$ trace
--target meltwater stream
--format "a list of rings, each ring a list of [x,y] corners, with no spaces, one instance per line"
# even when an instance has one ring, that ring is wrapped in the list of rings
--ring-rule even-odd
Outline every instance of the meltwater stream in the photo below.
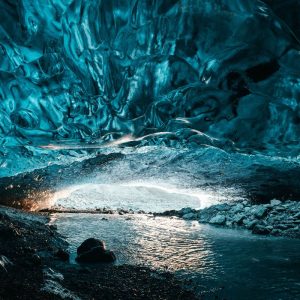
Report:
[[[106,206],[152,212],[185,207],[201,208],[219,202],[229,202],[245,198],[256,203],[266,203],[273,199],[300,201],[300,195],[300,129],[299,98],[300,92],[299,5],[297,0],[127,0],[49,0],[1,0],[0,8],[0,203],[34,210],[50,204],[73,209],[93,209]],[[186,278],[191,278],[199,292],[224,286],[226,299],[300,299],[300,242],[286,239],[256,237],[242,231],[223,230],[176,219],[152,218],[148,215],[106,216],[106,222],[101,215],[59,214],[52,217],[59,231],[68,237],[72,252],[84,238],[94,236],[105,239],[118,255],[118,263],[146,264],[159,269],[167,268]]]
[[[175,272],[180,278],[191,279],[191,287],[199,293],[207,294],[210,300],[211,290],[224,290],[221,294],[228,299],[297,299],[300,295],[300,241],[281,238],[268,238],[255,236],[245,231],[223,229],[201,224],[195,221],[189,222],[177,219],[136,215],[116,216],[80,214],[53,215],[52,223],[57,224],[59,232],[66,236],[69,243],[73,262],[75,257],[76,249],[83,240],[92,236],[105,240],[109,248],[114,250],[118,259],[116,264],[123,264],[146,265],[159,270]]]
[[[213,299],[216,294],[227,299],[297,299],[300,295],[300,241],[282,238],[261,237],[242,230],[235,230],[223,229],[201,224],[195,221],[185,221],[177,218],[155,217],[149,214],[104,215],[98,214],[53,214],[51,222],[58,226],[58,231],[65,236],[70,244],[71,260],[75,263],[76,249],[85,238],[94,237],[105,240],[109,248],[114,250],[117,256],[117,264],[145,265],[158,270],[174,272],[179,278],[188,280],[190,287],[206,299]],[[123,208],[137,210],[142,209],[148,211],[162,211],[168,209],[181,208],[183,202],[186,206],[197,207],[210,204],[210,197],[195,193],[188,194],[181,193],[177,190],[133,184],[118,185],[85,185],[77,187],[71,192],[61,196],[57,195],[56,204],[66,207],[74,207],[78,209],[109,206],[114,209],[121,203]]]

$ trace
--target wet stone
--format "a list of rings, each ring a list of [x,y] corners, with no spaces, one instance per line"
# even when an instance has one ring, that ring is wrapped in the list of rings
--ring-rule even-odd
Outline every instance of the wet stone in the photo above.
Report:
[[[258,222],[256,221],[258,220],[254,220],[244,219],[243,222],[244,225],[247,229],[252,230]]]
[[[271,233],[272,235],[279,236],[283,233],[282,232],[280,229],[273,229]]]
[[[221,211],[229,211],[231,209],[231,205],[230,205],[226,203],[218,205],[215,206],[215,208],[216,210]]]
[[[219,214],[215,216],[216,217],[211,218],[209,222],[210,224],[219,225],[224,225],[226,221],[226,217],[223,215]]]
[[[37,266],[41,265],[42,262],[40,256],[36,254],[33,254],[32,256],[32,260],[33,264]]]
[[[244,222],[242,221],[247,217],[243,214],[238,214],[236,215],[232,218],[232,220],[233,222],[240,225]]]
[[[279,200],[274,199],[270,201],[270,203],[272,206],[276,206],[281,204],[282,202]]]
[[[265,207],[261,205],[260,205],[256,207],[252,210],[252,214],[253,213],[255,217],[259,218],[259,219],[264,217],[267,213],[268,209]]]
[[[252,231],[252,233],[262,235],[266,235],[270,233],[271,231],[271,229],[262,225],[258,225],[254,226],[254,227]]]
[[[68,252],[62,249],[60,249],[56,252],[55,256],[59,259],[63,261],[69,261],[69,256],[70,256]]]
[[[188,207],[186,208],[184,208],[179,211],[179,213],[183,216],[189,214],[193,212],[192,208]]]
[[[77,254],[79,255],[91,250],[92,248],[99,247],[103,249],[103,250],[105,249],[105,245],[104,241],[99,240],[94,238],[90,238],[86,240],[77,248]]]
[[[241,212],[242,212],[244,208],[244,205],[240,203],[236,205],[230,210],[234,213]]]
[[[300,212],[296,213],[293,217],[293,218],[298,219],[300,219]]]
[[[76,261],[80,263],[108,263],[113,262],[117,259],[116,258],[115,254],[111,251],[106,249],[105,244],[103,241],[97,239],[91,238],[86,240],[78,247],[77,252],[78,256],[76,257]]]
[[[193,213],[189,213],[182,216],[182,218],[186,220],[195,220],[197,218],[197,214]]]
[[[197,219],[201,223],[207,223],[229,227],[242,227],[246,229],[251,230],[255,233],[260,234],[265,234],[289,236],[298,236],[299,231],[300,217],[300,203],[293,201],[287,201],[283,202],[279,200],[273,199],[270,204],[254,205],[251,206],[251,203],[245,201],[237,204],[228,203],[214,205],[204,209],[198,210],[187,208],[182,209],[179,211],[171,211],[173,212],[169,215],[181,217],[187,220]],[[170,214],[166,212],[162,214],[166,216]],[[290,229],[291,233],[286,231]],[[245,206],[246,203],[249,206]]]
[[[275,210],[278,212],[283,212],[287,209],[286,208],[282,206],[277,206],[279,207],[275,207]]]

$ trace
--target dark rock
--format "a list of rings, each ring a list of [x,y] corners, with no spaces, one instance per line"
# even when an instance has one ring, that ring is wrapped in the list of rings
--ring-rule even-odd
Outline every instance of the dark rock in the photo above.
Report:
[[[108,262],[112,262],[116,260],[116,258],[115,254],[111,251],[110,250],[106,250],[105,243],[102,241],[97,239],[91,238],[86,240],[78,247],[77,251],[78,257],[77,255],[76,261],[83,263],[89,263]]]
[[[183,207],[180,211],[179,209],[179,215],[181,216],[191,213],[195,212],[194,211],[192,208],[188,207],[184,208]]]
[[[88,268],[82,268],[78,270],[79,273],[84,274],[89,274],[93,272]]]
[[[179,212],[175,210],[169,210],[162,213],[157,214],[159,213],[152,213],[155,215],[170,216],[175,216],[179,215]],[[151,212],[148,213],[151,214]]]
[[[282,224],[284,225],[288,228],[292,228],[296,225],[292,222],[289,222],[287,221]]]
[[[103,249],[99,247],[94,247],[96,248],[93,248],[89,251],[77,256],[76,261],[83,263],[88,263],[109,262],[113,262],[116,260],[116,256],[115,255],[112,251],[108,250],[103,250]]]
[[[161,272],[157,272],[145,267],[131,266],[125,265],[118,267],[112,265],[98,266],[86,265],[66,264],[54,258],[55,252],[59,249],[67,249],[67,244],[56,231],[54,237],[50,236],[50,228],[46,225],[49,221],[47,217],[40,215],[28,213],[0,206],[0,223],[10,228],[10,223],[21,232],[21,237],[8,239],[0,234],[0,299],[28,299],[32,300],[45,299],[130,299],[184,299],[188,300],[199,299],[191,293],[182,288],[184,282],[176,279],[172,276],[159,279],[153,276],[154,272],[162,277]],[[42,262],[39,266],[33,263],[32,250],[40,255]],[[5,211],[12,212],[6,221],[1,216]]]
[[[52,230],[56,231],[57,229],[57,225],[49,225],[49,228]]]
[[[64,261],[69,261],[69,258],[70,256],[68,252],[64,250],[60,249],[56,252],[55,256],[61,260]]]
[[[276,227],[274,228],[281,230],[286,230],[290,227],[284,224],[278,224],[274,226]]]
[[[271,233],[272,235],[279,236],[283,233],[282,232],[280,229],[273,229]]]
[[[186,213],[188,214],[184,214],[182,217],[183,219],[188,220],[195,220],[197,218],[197,214],[193,213]]]
[[[29,253],[33,254],[36,253],[36,249],[34,249],[30,247],[25,247],[24,250],[25,253]]]
[[[77,248],[77,254],[80,255],[86,252],[91,250],[93,248],[97,247],[103,249],[101,250],[105,250],[106,249],[104,241],[99,240],[94,238],[90,238],[86,240]]]
[[[20,232],[15,228],[14,227],[12,224],[8,226],[3,226],[5,225],[0,224],[0,234],[1,236],[6,238],[7,239],[12,239],[17,238],[21,236]]]
[[[262,225],[258,225],[254,226],[254,227],[252,231],[252,233],[262,235],[266,235],[270,233],[271,231],[271,229]]]
[[[300,231],[299,227],[294,227],[296,228],[290,228],[285,231],[285,235],[293,238],[300,238]]]
[[[36,254],[33,254],[32,256],[32,260],[33,264],[37,266],[41,265],[42,262],[40,256]]]
[[[119,215],[122,215],[129,214],[129,211],[125,209],[118,209],[117,211]]]

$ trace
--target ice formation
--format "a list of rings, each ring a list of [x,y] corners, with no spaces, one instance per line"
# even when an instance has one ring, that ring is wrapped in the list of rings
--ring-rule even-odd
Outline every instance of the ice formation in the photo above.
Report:
[[[77,0],[1,0],[0,8],[0,176],[21,172],[27,164],[37,168],[36,157],[42,165],[62,160],[66,163],[71,155],[81,159],[86,153],[73,152],[55,153],[40,148],[40,146],[71,143],[77,145],[100,145],[123,138],[129,146],[164,145],[178,148],[189,147],[195,148],[212,147],[229,152],[250,153],[294,158],[294,163],[298,164],[300,129],[300,61],[299,42],[300,34],[298,16],[300,9],[299,1],[218,0]]]
[[[0,6],[0,77],[0,132],[2,145],[22,144],[38,139],[92,141],[99,138],[108,140],[129,134],[138,137],[160,132],[166,133],[163,138],[179,140],[184,139],[200,144],[229,143],[241,148],[247,147],[259,149],[289,145],[299,145],[299,68],[300,64],[299,43],[293,30],[262,1],[216,0],[135,0],[129,1],[73,0],[2,0]]]

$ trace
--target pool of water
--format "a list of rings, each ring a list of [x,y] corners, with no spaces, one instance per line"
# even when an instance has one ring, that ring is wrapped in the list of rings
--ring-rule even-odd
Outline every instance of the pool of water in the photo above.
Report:
[[[246,231],[223,229],[201,224],[195,221],[186,221],[175,218],[153,217],[149,215],[126,215],[122,216],[114,215],[68,214],[53,214],[51,222],[58,226],[58,231],[65,236],[70,244],[70,249],[73,263],[75,257],[76,249],[84,239],[94,237],[105,240],[108,248],[113,249],[118,257],[116,264],[124,264],[145,265],[160,270],[169,270],[181,278],[190,280],[192,289],[212,299],[212,290],[223,290],[221,295],[227,299],[300,299],[300,241],[282,238],[256,236]]]
[[[186,221],[175,218],[154,217],[150,215],[137,215],[54,214],[51,221],[57,225],[60,233],[66,236],[70,244],[72,262],[75,263],[76,248],[87,238],[94,237],[105,240],[109,248],[114,250],[117,256],[117,264],[145,265],[155,269],[173,272],[179,277],[190,281],[191,288],[209,299],[215,299],[215,290],[224,299],[300,299],[300,240],[256,236],[247,231],[223,229],[201,224],[195,221]],[[230,154],[211,148],[196,150],[179,150],[160,148],[144,148],[131,151],[124,149],[124,158],[112,161],[100,167],[94,166],[93,172],[85,179],[84,175],[70,185],[61,186],[49,201],[50,205],[81,210],[108,207],[112,209],[122,208],[150,212],[158,212],[186,207],[203,208],[214,204],[248,199],[248,193],[264,195],[269,200],[278,195],[274,186],[281,190],[275,177],[269,182],[270,174],[277,174],[279,170],[284,170],[280,176],[285,179],[289,190],[291,180],[295,183],[295,189],[299,187],[297,176],[292,177],[290,170],[298,166],[298,162],[258,155]]]

